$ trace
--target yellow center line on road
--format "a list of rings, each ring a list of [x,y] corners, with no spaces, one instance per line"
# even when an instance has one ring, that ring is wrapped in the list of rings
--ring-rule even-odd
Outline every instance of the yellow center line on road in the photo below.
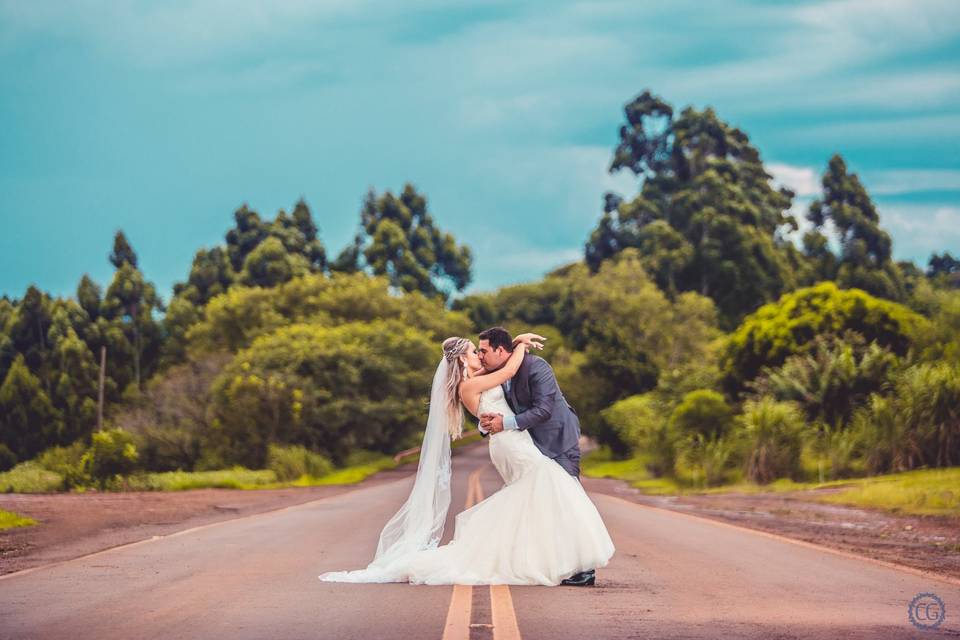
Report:
[[[520,640],[521,637],[512,601],[509,585],[490,585],[491,610],[493,627],[493,633],[495,640]]]
[[[442,640],[469,640],[471,627],[472,585],[454,585],[443,634]],[[508,585],[490,585],[490,590],[493,636],[495,640],[521,640],[519,630]],[[468,481],[468,488],[465,509],[468,509],[484,499],[483,491],[479,478],[485,467],[481,466],[470,474]],[[486,627],[491,625],[475,625]]]

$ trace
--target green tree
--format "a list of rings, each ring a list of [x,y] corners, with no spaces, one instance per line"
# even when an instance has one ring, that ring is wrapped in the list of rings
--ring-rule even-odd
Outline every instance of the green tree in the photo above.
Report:
[[[281,240],[272,236],[267,238],[248,254],[244,262],[240,280],[244,284],[250,286],[273,287],[306,273],[309,269],[309,265],[306,259],[301,255],[288,252]]]
[[[374,274],[388,277],[391,285],[408,292],[417,291],[429,296],[449,297],[454,290],[462,291],[471,281],[472,255],[469,247],[458,245],[453,235],[441,231],[428,211],[426,198],[417,192],[412,184],[407,183],[399,197],[388,190],[378,198],[372,187],[367,193],[361,211],[361,228],[352,246],[348,246],[335,262],[335,269],[350,272],[364,268]]]
[[[670,417],[671,424],[678,434],[689,437],[699,434],[709,438],[717,438],[726,435],[730,430],[733,423],[733,412],[726,402],[722,394],[710,389],[699,389],[686,394],[683,400],[673,411]]]
[[[188,279],[186,283],[175,283],[173,288],[174,296],[181,297],[197,306],[203,306],[213,297],[226,291],[237,278],[232,268],[227,250],[222,247],[218,246],[209,250],[202,248],[196,252]]]
[[[928,261],[928,266],[925,273],[926,276],[934,281],[938,286],[956,289],[960,289],[960,260],[953,257],[950,253],[945,251],[941,254],[932,253]]]
[[[88,346],[77,334],[68,312],[69,305],[77,304],[72,301],[56,305],[53,324],[49,333],[52,348],[57,365],[52,400],[63,417],[57,424],[56,440],[45,444],[68,444],[79,438],[84,437],[92,431],[96,422],[98,382],[98,366]]]
[[[350,323],[335,327],[295,324],[258,337],[249,347],[240,351],[213,384],[214,410],[213,437],[219,437],[225,460],[260,469],[265,464],[269,443],[301,445],[342,462],[349,450],[363,448],[391,452],[424,427],[426,416],[426,399],[440,351],[438,342],[404,323],[379,321],[370,323]]]
[[[116,476],[128,474],[136,469],[139,457],[135,444],[131,435],[121,429],[111,429],[93,433],[91,445],[81,458],[81,466],[84,473],[98,481],[98,485],[102,489],[106,488],[110,480],[114,480]]]
[[[52,393],[52,381],[54,363],[51,349],[47,335],[52,323],[52,301],[49,295],[41,291],[35,285],[29,285],[23,298],[14,308],[14,313],[8,318],[6,331],[9,341],[9,348],[0,353],[0,373],[5,375],[17,354],[21,354],[28,369],[37,375],[48,396]]]
[[[902,358],[931,327],[928,320],[904,306],[888,300],[876,298],[859,289],[840,289],[834,282],[823,282],[815,286],[800,289],[784,295],[776,302],[765,305],[749,316],[725,341],[721,355],[725,391],[736,396],[743,392],[746,382],[757,377],[763,366],[779,367],[790,355],[807,352],[815,347],[814,336],[828,333],[842,335],[845,330],[852,330],[862,335],[867,342],[875,342]]]
[[[202,351],[228,350],[232,352],[247,346],[258,336],[288,325],[303,322],[324,326],[333,326],[350,322],[373,322],[379,319],[396,319],[438,341],[451,335],[470,335],[471,327],[463,314],[447,311],[439,299],[429,299],[418,292],[396,296],[390,292],[386,278],[368,276],[362,273],[346,274],[333,273],[330,277],[319,274],[309,274],[291,280],[271,289],[256,287],[234,286],[226,293],[213,299],[206,307],[204,318],[188,331],[189,346]]]
[[[187,351],[188,341],[187,335],[190,329],[200,322],[203,316],[202,308],[192,302],[188,297],[175,295],[168,306],[163,321],[164,340],[161,349],[160,368],[165,369],[172,365],[183,362],[187,359],[188,355]]]
[[[213,430],[210,412],[212,400],[210,389],[214,380],[232,358],[232,354],[216,353],[188,359],[184,362],[171,366],[148,381],[141,402],[129,404],[120,409],[111,422],[131,434],[137,442],[141,466],[152,471],[185,470],[201,470],[199,464],[204,458],[204,450],[213,447],[208,438]]]
[[[135,269],[137,268],[137,256],[122,230],[118,230],[115,235],[113,250],[109,255],[109,259],[115,268],[120,269],[124,264],[128,264]]]
[[[787,189],[774,190],[757,151],[744,132],[720,120],[710,106],[700,112],[688,106],[675,118],[673,107],[647,90],[625,106],[626,124],[620,127],[620,140],[608,170],[628,169],[642,179],[640,194],[628,203],[615,194],[607,194],[602,218],[585,246],[586,261],[593,270],[628,246],[641,249],[644,267],[653,275],[659,287],[672,296],[681,291],[695,291],[714,300],[721,314],[721,325],[732,328],[744,314],[795,286],[797,253],[783,231],[799,227],[789,211],[794,193]]]
[[[814,226],[803,243],[811,250],[810,257],[820,261],[820,273],[829,273],[834,263],[837,269],[831,276],[843,288],[860,288],[876,296],[898,301],[905,300],[906,294],[903,274],[891,257],[892,241],[888,233],[881,229],[877,209],[856,174],[848,172],[845,161],[838,153],[831,158],[822,179],[823,196],[811,202],[807,217]],[[838,234],[841,252],[838,262],[827,258],[821,231],[829,220]]]
[[[660,477],[673,473],[676,457],[676,435],[665,417],[668,410],[657,393],[653,392],[628,397],[618,401],[601,412],[602,420],[615,431],[621,441],[628,444],[632,451],[645,457],[647,470],[654,475]]]
[[[0,440],[21,460],[29,460],[57,438],[57,425],[63,418],[54,406],[49,396],[42,387],[39,380],[28,368],[23,354],[17,354],[0,388]]]
[[[100,286],[90,278],[88,274],[84,274],[81,279],[78,285],[76,295],[77,300],[82,309],[87,313],[88,317],[91,321],[96,321],[99,316],[101,303],[102,294]]]
[[[301,197],[294,206],[294,211],[288,216],[282,209],[278,214],[274,223],[273,234],[279,236],[288,252],[304,256],[311,271],[321,272],[327,269],[327,259],[325,250],[318,236],[319,231],[305,200]]]
[[[227,252],[234,272],[241,272],[247,256],[269,235],[269,228],[261,219],[258,213],[252,210],[245,203],[234,212],[235,226],[226,233]]]
[[[133,362],[133,380],[137,389],[141,388],[142,379],[150,376],[154,371],[159,358],[161,335],[160,325],[153,317],[154,310],[164,311],[164,306],[152,283],[145,280],[144,275],[135,267],[136,259],[124,238],[121,243],[122,232],[118,232],[115,242],[115,255],[119,246],[125,246],[129,251],[123,255],[133,256],[132,260],[126,259],[120,262],[104,298],[101,311],[103,318],[107,321],[121,326],[129,344]]]

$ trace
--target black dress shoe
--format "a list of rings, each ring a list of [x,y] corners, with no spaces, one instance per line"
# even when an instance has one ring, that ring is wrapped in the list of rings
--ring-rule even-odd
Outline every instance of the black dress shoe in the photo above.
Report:
[[[571,586],[593,586],[595,583],[595,570],[590,570],[578,573],[566,579],[562,580],[561,584]]]

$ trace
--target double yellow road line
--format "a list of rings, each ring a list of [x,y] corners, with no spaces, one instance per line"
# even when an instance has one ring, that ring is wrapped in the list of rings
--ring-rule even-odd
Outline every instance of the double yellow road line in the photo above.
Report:
[[[486,627],[491,625],[481,624],[471,625],[473,590],[472,585],[454,585],[442,639],[447,640],[469,640],[471,626]],[[494,640],[520,640],[521,637],[508,585],[489,585],[493,636]],[[468,487],[465,510],[484,499],[479,477],[485,466],[482,466],[470,474],[468,481]]]

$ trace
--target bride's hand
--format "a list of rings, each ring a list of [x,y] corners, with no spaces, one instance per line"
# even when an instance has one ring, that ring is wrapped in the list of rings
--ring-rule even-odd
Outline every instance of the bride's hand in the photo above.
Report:
[[[514,345],[520,344],[542,350],[544,345],[541,343],[546,340],[546,338],[534,333],[525,333],[517,336],[513,339]]]

